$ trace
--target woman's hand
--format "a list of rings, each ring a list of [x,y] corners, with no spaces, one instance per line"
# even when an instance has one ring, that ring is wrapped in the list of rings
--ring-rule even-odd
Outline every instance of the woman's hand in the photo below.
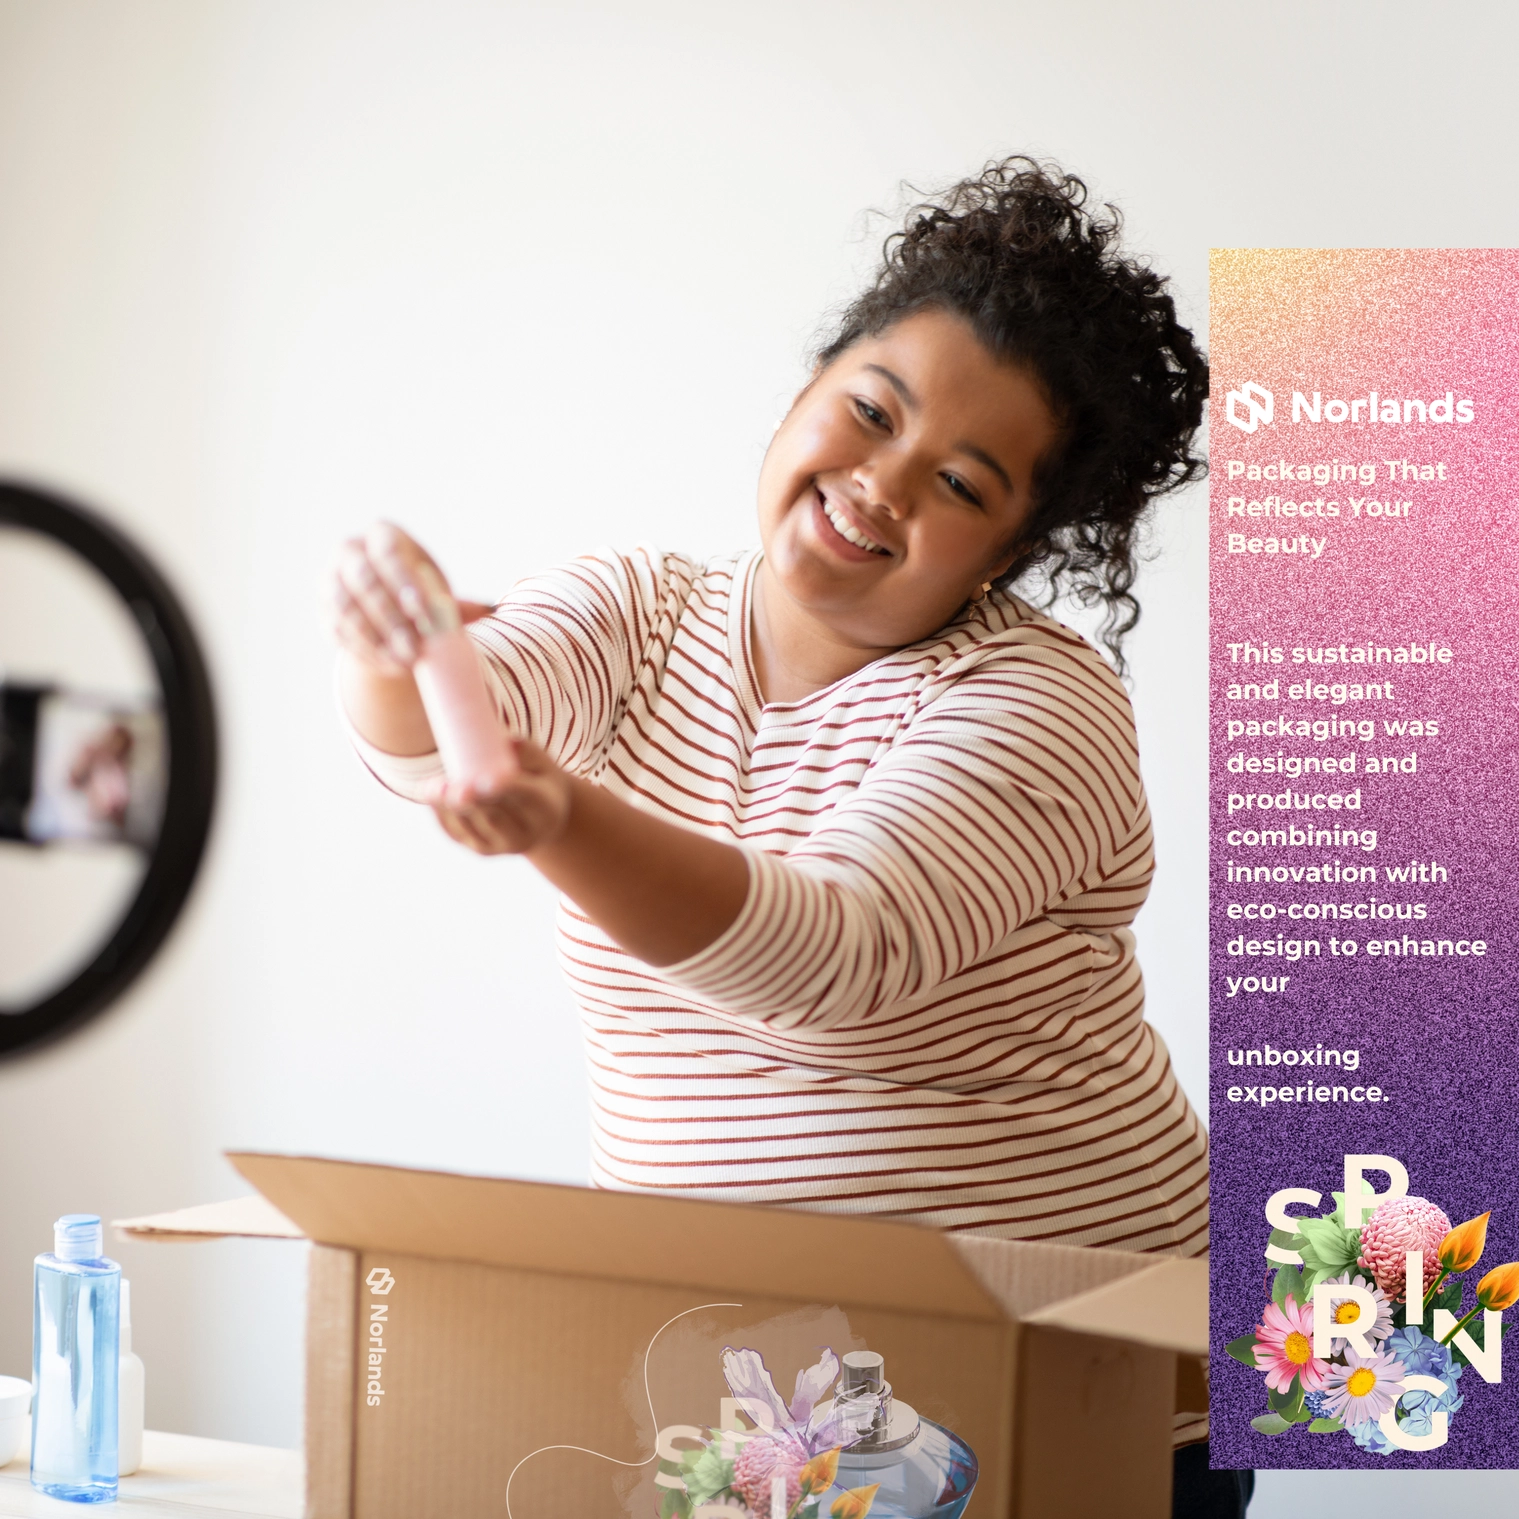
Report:
[[[455,600],[435,562],[413,538],[390,523],[378,523],[363,536],[350,539],[341,548],[333,578],[333,627],[341,652],[339,676],[343,705],[359,734],[382,751],[398,755],[425,754],[436,747],[411,671],[426,636],[440,625],[475,620],[492,610],[485,604]]]
[[[412,537],[391,523],[380,522],[363,535],[344,542],[335,570],[333,589],[334,630],[339,646],[364,664],[391,676],[408,671],[420,653],[422,640],[432,632],[485,615],[491,608],[481,603],[456,601],[435,561]]]
[[[573,780],[537,746],[520,740],[513,743],[515,772],[484,794],[469,786],[440,781],[432,806],[443,828],[455,840],[481,855],[526,854],[559,841],[568,826],[573,798]]]

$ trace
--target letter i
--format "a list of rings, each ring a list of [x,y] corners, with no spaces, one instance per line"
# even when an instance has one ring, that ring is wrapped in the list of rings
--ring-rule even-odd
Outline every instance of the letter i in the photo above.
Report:
[[[1423,1251],[1407,1251],[1406,1258],[1405,1293],[1406,1301],[1406,1324],[1416,1326],[1423,1323]]]
[[[771,1481],[770,1519],[787,1519],[787,1487],[785,1475],[774,1474]]]

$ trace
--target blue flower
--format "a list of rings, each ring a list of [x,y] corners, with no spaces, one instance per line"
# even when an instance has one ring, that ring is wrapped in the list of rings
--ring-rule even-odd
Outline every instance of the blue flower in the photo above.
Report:
[[[1391,1455],[1396,1448],[1387,1438],[1376,1420],[1366,1420],[1359,1424],[1348,1426],[1348,1431],[1355,1442],[1361,1449],[1383,1456]]]
[[[1462,1408],[1464,1400],[1456,1385],[1465,1367],[1453,1363],[1450,1350],[1413,1326],[1396,1331],[1386,1342],[1386,1348],[1402,1361],[1408,1373],[1434,1377],[1446,1384],[1446,1391],[1438,1395],[1414,1389],[1403,1393],[1397,1403],[1395,1416],[1401,1430],[1412,1436],[1429,1436],[1433,1431],[1433,1417],[1438,1411],[1452,1416]],[[1391,1455],[1398,1448],[1387,1438],[1375,1420],[1349,1427],[1349,1432],[1359,1448],[1383,1456]],[[1305,1397],[1305,1406],[1313,1407],[1310,1400],[1315,1394]]]
[[[1406,1373],[1430,1376],[1446,1381],[1452,1365],[1452,1355],[1450,1349],[1424,1333],[1418,1327],[1410,1326],[1395,1331],[1390,1337],[1386,1346],[1404,1366]]]
[[[1442,1378],[1447,1384],[1445,1393],[1437,1395],[1424,1391],[1412,1391],[1405,1393],[1399,1403],[1400,1425],[1411,1435],[1429,1435],[1433,1428],[1433,1415],[1440,1411],[1452,1416],[1463,1406],[1464,1400],[1455,1383],[1464,1369],[1457,1364]]]
[[[1305,1393],[1304,1398],[1305,1408],[1317,1417],[1334,1417],[1327,1406],[1327,1393],[1320,1391]]]

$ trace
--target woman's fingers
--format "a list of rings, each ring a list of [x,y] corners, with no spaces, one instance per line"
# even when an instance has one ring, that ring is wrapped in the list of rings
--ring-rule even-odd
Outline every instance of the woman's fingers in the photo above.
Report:
[[[335,577],[332,593],[332,626],[334,635],[339,645],[364,663],[389,675],[404,673],[407,668],[392,652],[385,632],[375,626],[341,580]]]
[[[407,670],[416,661],[426,637],[451,630],[494,609],[486,603],[457,603],[441,571],[423,548],[403,530],[388,522],[378,522],[362,536],[346,540],[339,554],[334,577],[334,628],[340,643],[365,661],[390,673]]]
[[[363,539],[350,539],[344,544],[339,556],[337,576],[340,605],[346,625],[363,637],[362,628],[353,614],[360,614],[372,633],[377,648],[384,649],[390,657],[409,667],[419,653],[419,642],[413,622],[403,611],[386,580],[380,575]]]
[[[365,535],[365,546],[370,562],[396,604],[420,637],[458,627],[460,614],[446,579],[436,564],[414,539],[390,522],[378,522]]]
[[[525,853],[557,837],[565,825],[570,807],[570,783],[568,777],[533,745],[518,744],[518,759],[524,762],[483,796],[469,788],[451,784],[442,785],[430,799],[443,826],[452,838],[481,854]]]

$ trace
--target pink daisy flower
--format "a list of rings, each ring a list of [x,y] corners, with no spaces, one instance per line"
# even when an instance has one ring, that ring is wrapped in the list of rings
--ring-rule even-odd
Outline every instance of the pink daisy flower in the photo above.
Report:
[[[1280,1307],[1275,1302],[1266,1304],[1262,1323],[1256,1326],[1257,1341],[1252,1348],[1258,1368],[1265,1372],[1267,1387],[1282,1394],[1288,1392],[1293,1378],[1299,1376],[1304,1392],[1316,1391],[1323,1387],[1330,1368],[1328,1362],[1313,1357],[1312,1311],[1288,1297]]]
[[[1405,1368],[1392,1354],[1379,1351],[1371,1356],[1363,1357],[1352,1348],[1346,1347],[1346,1365],[1330,1365],[1325,1385],[1325,1409],[1348,1426],[1379,1420],[1382,1414],[1393,1408],[1404,1391]]]
[[[1363,1330],[1371,1342],[1380,1342],[1393,1331],[1392,1307],[1383,1289],[1365,1276],[1355,1272],[1346,1272],[1330,1279],[1326,1284],[1331,1287],[1349,1285],[1357,1286],[1369,1292],[1376,1305],[1376,1320]],[[1360,1304],[1348,1297],[1333,1297],[1331,1301],[1331,1316],[1335,1325],[1359,1324]]]

